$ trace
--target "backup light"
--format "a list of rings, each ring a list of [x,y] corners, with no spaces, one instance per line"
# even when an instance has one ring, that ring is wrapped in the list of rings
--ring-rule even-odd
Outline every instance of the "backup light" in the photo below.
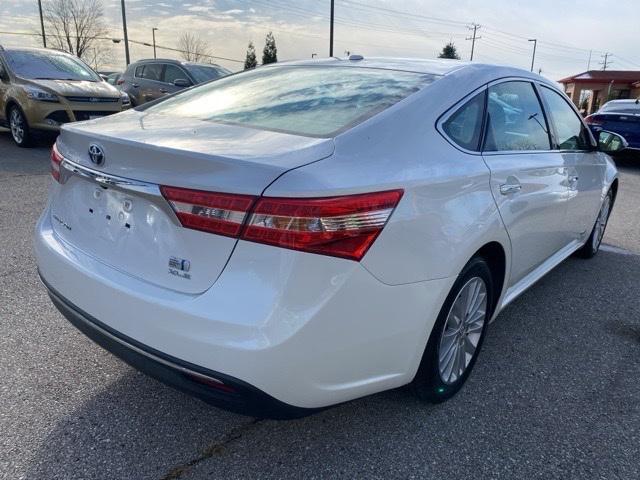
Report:
[[[255,196],[219,193],[162,186],[161,192],[171,205],[182,225],[188,228],[237,238],[240,233],[245,218],[249,209],[255,200]]]

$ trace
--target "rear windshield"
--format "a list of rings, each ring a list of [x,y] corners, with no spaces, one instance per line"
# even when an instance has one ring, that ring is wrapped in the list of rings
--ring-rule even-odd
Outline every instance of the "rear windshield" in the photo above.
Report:
[[[640,103],[630,102],[626,102],[624,103],[608,103],[603,106],[600,111],[602,112],[617,113],[640,114]]]
[[[192,65],[186,64],[185,66],[189,71],[196,81],[196,83],[202,83],[222,77],[230,74],[231,72],[223,67],[215,66],[210,66]]]
[[[85,80],[90,81],[101,81],[101,78],[89,68],[80,60],[72,56],[63,54],[53,51],[42,52],[38,51],[30,51],[10,50],[5,52],[5,56],[8,64],[13,73],[18,76],[27,79],[38,79],[79,81]]]
[[[331,136],[385,109],[437,79],[435,75],[389,70],[353,67],[289,66],[261,68],[231,76],[189,90],[149,107],[146,111],[215,122],[229,123],[310,136]]]

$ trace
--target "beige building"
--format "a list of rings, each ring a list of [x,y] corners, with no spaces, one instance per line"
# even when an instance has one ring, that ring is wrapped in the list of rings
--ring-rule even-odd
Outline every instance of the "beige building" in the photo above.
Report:
[[[559,83],[563,84],[566,93],[580,109],[586,98],[587,105],[585,115],[596,111],[609,100],[618,99],[640,98],[640,71],[589,71],[559,80]]]

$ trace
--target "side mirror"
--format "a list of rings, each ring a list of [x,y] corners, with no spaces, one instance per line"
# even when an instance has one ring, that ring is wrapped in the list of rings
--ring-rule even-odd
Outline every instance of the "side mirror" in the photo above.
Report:
[[[597,136],[598,144],[598,150],[607,153],[612,153],[619,152],[623,150],[628,147],[628,142],[621,135],[611,132],[604,130],[599,131]]]
[[[191,82],[189,80],[180,78],[175,80],[174,79],[173,85],[177,87],[187,87],[191,86]]]

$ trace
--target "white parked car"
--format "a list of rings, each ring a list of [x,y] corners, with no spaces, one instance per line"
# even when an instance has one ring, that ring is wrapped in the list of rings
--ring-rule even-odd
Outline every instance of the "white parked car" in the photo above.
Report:
[[[35,242],[39,272],[57,308],[81,331],[135,367],[178,388],[234,411],[277,418],[303,415],[321,408],[410,383],[422,399],[438,403],[454,395],[466,380],[476,360],[490,320],[531,285],[574,252],[588,258],[597,253],[618,188],[617,169],[603,150],[624,147],[624,139],[603,131],[599,147],[572,104],[550,81],[514,68],[455,62],[358,58],[272,64],[179,93],[162,101],[99,120],[65,125],[52,152],[52,184],[49,201],[36,229]]]

